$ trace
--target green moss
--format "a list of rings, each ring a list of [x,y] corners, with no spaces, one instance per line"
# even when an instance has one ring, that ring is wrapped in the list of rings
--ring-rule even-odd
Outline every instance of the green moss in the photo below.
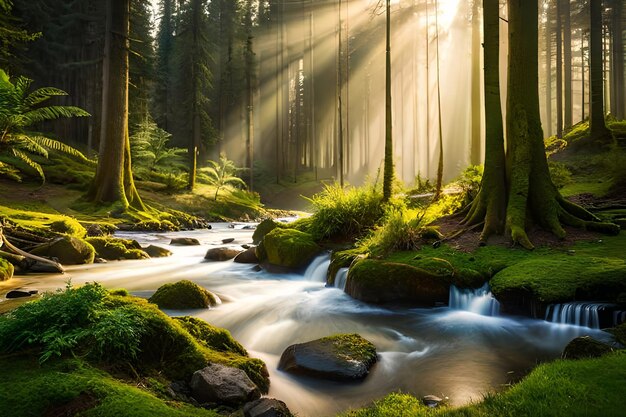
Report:
[[[14,272],[14,268],[12,264],[6,260],[2,258],[0,258],[0,281],[4,281],[8,280],[12,278]]]
[[[132,415],[139,417],[169,416],[176,417],[208,416],[215,417],[220,415],[213,411],[197,408],[187,404],[160,399],[152,392],[137,387],[144,385],[134,382],[124,383],[78,359],[60,360],[40,366],[34,359],[27,357],[12,357],[0,360],[3,375],[0,379],[0,408],[14,417],[24,417],[38,415],[62,415],[52,410],[75,410],[84,416],[115,417],[126,415],[132,410]]]
[[[350,250],[338,251],[331,253],[331,259],[327,274],[327,283],[330,285],[334,285],[334,280],[336,275],[340,268],[346,268],[350,266],[354,261],[356,259],[360,257],[365,257],[360,249],[348,249]]]
[[[270,232],[276,228],[280,226],[280,224],[276,222],[272,219],[268,218],[259,223],[256,228],[252,236],[253,243],[257,245],[262,242],[265,236]]]
[[[0,206],[0,217],[5,217],[17,225],[26,229],[45,235],[51,235],[51,232],[66,234],[70,236],[81,238],[85,236],[86,232],[85,228],[74,218],[64,215],[56,213],[51,213],[20,209]]]
[[[92,237],[85,240],[92,245],[96,252],[96,256],[108,260],[137,259],[147,259],[149,257],[144,251],[137,247],[132,240],[122,239],[110,237]]]
[[[171,309],[191,309],[208,308],[217,304],[215,297],[213,294],[196,284],[188,280],[183,280],[173,283],[169,283],[159,287],[149,300],[152,303],[157,304],[160,308]]]
[[[130,296],[130,294],[127,289],[121,288],[117,288],[113,289],[109,289],[108,291],[111,295],[124,297],[129,296]]]
[[[324,343],[331,343],[334,352],[338,355],[348,359],[369,364],[376,362],[377,356],[375,346],[370,342],[359,335],[359,334],[354,333],[352,334],[339,334],[325,337],[320,340]]]
[[[86,230],[79,222],[74,219],[70,218],[66,218],[64,219],[55,221],[49,224],[50,229],[55,232],[69,235],[82,238],[86,235]]]
[[[302,267],[309,263],[314,256],[322,250],[313,240],[312,235],[292,229],[275,228],[264,237],[263,243],[267,256],[267,260],[272,264],[285,267],[296,268]]]
[[[614,351],[612,347],[589,336],[581,336],[583,337],[578,337],[569,342],[563,351],[562,356],[563,359],[582,359],[599,357]]]
[[[61,264],[68,265],[88,264],[93,262],[95,255],[95,251],[92,245],[81,239],[68,236],[55,240],[47,244],[38,247],[31,251],[32,254],[42,256],[58,259]]]
[[[244,347],[235,340],[234,340],[229,331],[224,329],[213,326],[203,320],[188,316],[174,318],[199,342],[206,347],[217,351],[234,353],[243,356],[247,356],[248,354]]]
[[[624,322],[615,328],[609,329],[609,332],[615,336],[616,341],[617,341],[623,345],[626,346],[626,322]]]
[[[560,360],[538,366],[521,382],[499,394],[487,394],[483,401],[463,407],[457,408],[428,409],[420,404],[419,400],[404,394],[392,394],[368,407],[339,414],[343,417],[395,417],[400,416],[423,417],[493,417],[543,416],[558,417],[586,417],[590,416],[619,417],[623,416],[626,405],[626,398],[623,394],[626,389],[626,355],[622,353],[615,353],[600,358],[574,361]]]

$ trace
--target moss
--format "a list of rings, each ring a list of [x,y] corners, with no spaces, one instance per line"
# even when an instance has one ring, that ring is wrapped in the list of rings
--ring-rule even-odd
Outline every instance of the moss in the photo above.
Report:
[[[373,364],[377,359],[376,349],[373,344],[356,333],[350,334],[338,334],[322,338],[320,342],[327,343],[331,343],[333,351],[338,355],[346,358],[349,360],[362,362],[366,364]]]
[[[66,234],[70,236],[81,238],[86,235],[86,230],[76,219],[68,216],[56,213],[50,213],[0,206],[0,217],[6,217],[17,225],[26,229],[46,236],[62,234]],[[37,206],[37,208],[46,208]],[[51,210],[48,206],[46,209]]]
[[[142,250],[136,246],[134,241],[125,239],[121,239],[110,237],[92,237],[85,240],[92,245],[96,252],[96,256],[108,260],[137,259],[146,259],[150,257]]]
[[[327,283],[332,286],[334,282],[336,275],[340,268],[346,268],[350,266],[357,258],[361,257],[365,257],[359,249],[348,249],[350,250],[338,251],[331,253],[331,259],[327,274]]]
[[[38,247],[31,251],[32,254],[46,257],[55,258],[62,264],[73,265],[84,264],[88,264],[93,262],[95,255],[95,251],[93,246],[84,240],[73,237],[67,236]]]
[[[626,346],[626,322],[623,322],[618,326],[609,330],[610,333],[614,335],[616,341],[625,346]]]
[[[64,219],[55,221],[49,224],[50,229],[55,232],[83,238],[86,234],[86,230],[79,222],[74,219],[70,218],[66,218]]]
[[[594,339],[589,336],[581,336],[583,337],[578,337],[569,342],[562,354],[562,359],[581,359],[599,357],[609,353],[613,352],[613,347]]]
[[[184,280],[173,283],[165,284],[157,289],[157,291],[149,298],[149,302],[156,304],[161,308],[170,309],[191,309],[208,308],[217,304],[217,300],[213,294],[196,284],[187,280]]]
[[[131,409],[133,416],[142,417],[167,416],[178,417],[206,416],[215,417],[220,415],[214,411],[195,407],[188,404],[164,400],[145,388],[144,384],[122,382],[78,359],[67,359],[41,365],[30,357],[23,356],[0,360],[0,366],[3,370],[0,382],[0,407],[14,417],[23,417],[37,415],[73,415],[77,412],[84,416],[114,417],[128,415]]]
[[[280,224],[276,222],[272,219],[268,218],[259,223],[256,228],[252,236],[253,243],[259,245],[257,244],[261,243],[266,235],[273,230],[278,227],[280,227]]]
[[[459,288],[480,288],[489,279],[479,272],[473,269],[467,268],[461,268],[456,270],[455,271],[453,281],[454,285]]]
[[[117,288],[113,289],[109,289],[108,291],[111,295],[124,297],[129,296],[130,296],[130,294],[127,289],[121,288]]]
[[[8,280],[12,278],[14,272],[14,268],[12,264],[6,260],[2,258],[0,258],[0,282]]]
[[[285,267],[296,268],[302,267],[309,263],[314,256],[322,250],[313,240],[309,234],[292,229],[275,228],[265,236],[263,243],[267,256],[267,260],[272,264]]]
[[[213,326],[203,320],[188,316],[174,318],[199,342],[206,347],[222,352],[228,352],[238,354],[246,357],[248,354],[244,347],[235,340],[233,338],[228,330]]]

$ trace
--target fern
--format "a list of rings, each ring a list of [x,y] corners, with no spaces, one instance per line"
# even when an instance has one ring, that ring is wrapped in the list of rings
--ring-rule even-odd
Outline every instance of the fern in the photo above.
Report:
[[[45,176],[42,168],[40,164],[32,160],[28,155],[21,151],[16,148],[13,148],[12,151],[15,157],[22,161],[29,166],[35,170],[39,175],[43,182],[45,182]]]
[[[199,169],[202,179],[206,180],[209,184],[213,185],[217,188],[213,199],[216,201],[220,190],[226,187],[231,187],[236,188],[237,186],[246,187],[246,183],[234,174],[243,169],[237,167],[233,161],[227,159],[226,154],[220,154],[220,162],[209,160],[208,162],[209,166]]]

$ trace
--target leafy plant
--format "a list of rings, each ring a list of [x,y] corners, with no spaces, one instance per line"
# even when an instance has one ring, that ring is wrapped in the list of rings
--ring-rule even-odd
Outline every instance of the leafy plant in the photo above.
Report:
[[[375,256],[384,256],[393,251],[400,250],[414,250],[418,248],[418,243],[421,237],[421,233],[423,225],[424,213],[414,213],[410,211],[392,208],[386,214],[382,225],[376,227],[369,232],[367,236],[358,242],[358,247],[370,253]]]
[[[572,174],[566,165],[563,163],[555,161],[548,161],[549,169],[552,181],[556,187],[560,189],[569,184],[573,182]]]
[[[470,165],[462,172],[456,180],[455,183],[461,190],[467,201],[473,200],[478,193],[482,180],[483,173],[484,169],[484,165]]]
[[[88,159],[78,150],[68,145],[53,139],[43,133],[31,130],[32,127],[42,122],[63,117],[86,117],[90,114],[75,106],[42,106],[42,104],[53,97],[68,95],[64,91],[51,87],[43,87],[30,92],[31,79],[21,76],[11,80],[5,71],[0,69],[0,174],[20,182],[20,165],[25,165],[35,170],[41,179],[45,181],[44,171],[39,163],[32,159],[33,154],[48,158],[48,150],[54,150],[64,152],[92,165],[96,163]]]
[[[130,138],[131,143],[132,161],[139,170],[144,170],[149,172],[156,171],[162,172],[166,170],[181,170],[185,168],[182,155],[188,152],[185,148],[169,147],[168,143],[172,135],[159,127],[148,114],[143,121],[138,125],[136,131]]]
[[[227,158],[225,154],[222,153],[218,162],[210,160],[208,162],[209,166],[200,169],[199,179],[207,182],[216,187],[214,198],[214,201],[217,201],[218,194],[221,189],[230,187],[237,188],[237,186],[246,188],[246,183],[240,178],[236,176],[236,172],[244,170],[235,166],[235,163]]]

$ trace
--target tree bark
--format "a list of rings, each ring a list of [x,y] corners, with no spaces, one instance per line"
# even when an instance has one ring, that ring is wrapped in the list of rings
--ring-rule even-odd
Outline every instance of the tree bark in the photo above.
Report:
[[[562,1],[561,14],[562,12],[563,51],[563,60],[564,102],[563,125],[565,129],[569,129],[573,125],[572,108],[572,60],[571,37],[570,0],[558,0]]]
[[[385,149],[384,164],[383,187],[383,201],[387,201],[391,198],[394,175],[393,152],[392,129],[392,122],[391,71],[391,11],[390,0],[386,0],[386,75],[385,98]]]
[[[557,9],[556,14],[556,100],[557,132],[556,134],[558,138],[563,138],[563,52],[563,41],[562,43],[563,36],[562,13],[561,7],[562,5],[562,0],[556,0],[556,5]]]
[[[479,9],[478,4],[480,0],[473,0],[472,13],[472,39],[471,43],[472,57],[472,65],[471,100],[472,104],[471,109],[471,132],[470,161],[472,165],[479,165],[481,162],[481,122],[480,99],[480,38]]]
[[[603,58],[602,29],[602,0],[590,0],[590,40],[589,44],[590,54],[590,137],[593,142],[603,144],[611,143],[611,135],[605,124],[604,105],[603,74]]]
[[[622,16],[623,12],[623,0],[613,0],[612,9],[612,58],[611,56],[613,80],[611,97],[613,97],[614,106],[611,110],[612,114],[619,120],[626,118],[625,98],[626,92],[624,88],[624,50],[623,37],[624,37]]]

